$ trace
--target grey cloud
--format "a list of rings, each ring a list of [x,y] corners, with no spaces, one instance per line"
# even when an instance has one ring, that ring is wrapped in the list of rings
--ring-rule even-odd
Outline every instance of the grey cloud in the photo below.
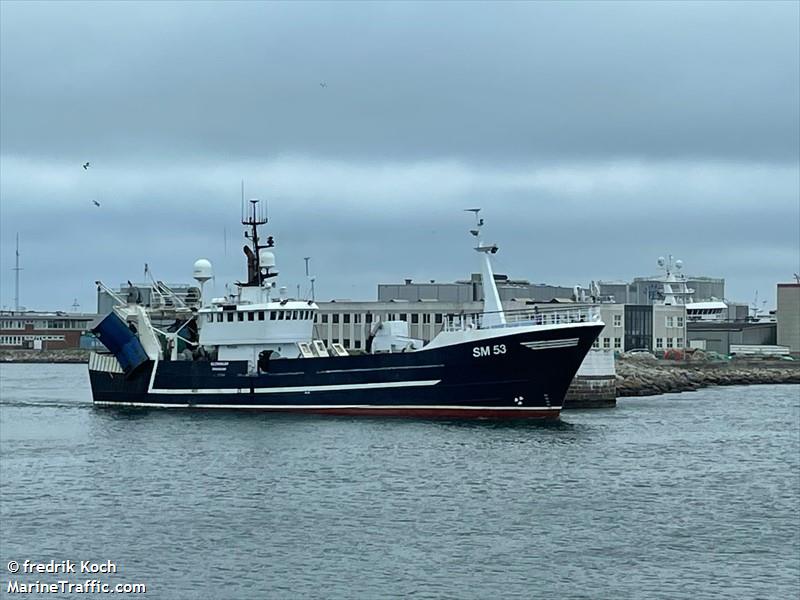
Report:
[[[77,296],[85,309],[94,306],[92,281],[114,283],[139,276],[146,261],[164,281],[186,281],[193,259],[204,255],[215,263],[218,285],[242,276],[238,194],[240,177],[247,179],[249,194],[271,199],[283,284],[291,289],[302,280],[303,256],[312,255],[322,297],[374,298],[376,283],[410,278],[452,280],[475,270],[462,207],[484,206],[491,236],[502,246],[496,270],[532,280],[572,285],[599,278],[617,279],[652,273],[654,258],[669,251],[685,259],[689,272],[727,277],[730,298],[748,300],[755,289],[774,302],[774,286],[800,268],[800,140],[800,6],[796,3],[318,3],[0,3],[0,280],[3,305],[12,302],[13,233],[21,232],[23,245],[23,301],[39,308],[67,308]]]
[[[798,156],[798,5],[794,3],[680,3],[342,4],[210,3],[2,4],[2,154],[103,159],[108,156],[211,157],[223,159],[298,154],[340,158],[413,160],[446,157],[495,162],[608,157],[731,158],[746,160],[796,161]]]

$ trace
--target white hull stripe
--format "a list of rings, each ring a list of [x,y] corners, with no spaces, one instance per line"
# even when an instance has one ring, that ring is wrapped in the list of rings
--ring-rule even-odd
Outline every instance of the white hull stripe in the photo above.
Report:
[[[377,383],[324,385],[314,386],[298,386],[254,388],[254,393],[259,394],[290,393],[307,393],[337,391],[360,390],[431,386],[440,383],[440,379],[434,380],[425,380]],[[152,388],[152,381],[147,393],[158,394],[169,394],[173,395],[190,394],[250,394],[250,388],[214,388],[180,389]]]
[[[157,408],[188,408],[253,409],[292,410],[300,411],[328,409],[364,409],[387,410],[435,410],[492,411],[528,412],[561,410],[562,406],[542,407],[500,407],[478,406],[442,405],[309,405],[277,405],[223,404],[201,404],[169,403],[123,402],[105,401],[95,401],[94,405],[105,406],[146,407]]]
[[[578,343],[580,338],[567,338],[569,339],[541,341],[521,342],[521,345],[532,350],[540,350],[556,348],[575,347]]]

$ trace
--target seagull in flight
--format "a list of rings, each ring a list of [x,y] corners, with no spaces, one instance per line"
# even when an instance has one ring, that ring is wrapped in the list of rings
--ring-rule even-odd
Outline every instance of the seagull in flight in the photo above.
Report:
[[[100,202],[96,201],[98,200],[94,200],[92,201],[95,206],[99,207],[101,206]]]
[[[84,169],[84,170],[88,170],[89,165],[90,167],[90,162],[87,162],[82,165]]]
[[[320,87],[325,88],[327,87],[327,83],[325,82],[321,82],[319,83]]]

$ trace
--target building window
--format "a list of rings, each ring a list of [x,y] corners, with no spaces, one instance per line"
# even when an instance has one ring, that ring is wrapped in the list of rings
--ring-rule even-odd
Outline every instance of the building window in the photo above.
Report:
[[[332,323],[336,324],[339,323],[339,315],[340,314],[336,313],[332,315]]]
[[[373,315],[370,313],[366,313],[365,318],[365,323],[371,323],[373,319]]]
[[[608,349],[610,348],[610,338],[606,337],[604,338],[603,339],[603,348]]]
[[[667,340],[667,345],[666,343],[667,348],[673,348],[674,346],[674,341],[672,337],[668,337]]]
[[[595,339],[592,345],[593,348],[597,349],[600,347],[600,343],[599,338],[597,339]]]
[[[414,324],[418,324],[419,320],[419,316],[417,313],[413,313],[411,316],[411,323]]]
[[[618,314],[614,314],[616,315],[613,315],[613,326],[616,327],[621,327],[622,325],[622,315]]]
[[[361,347],[361,340],[357,339],[354,342],[354,348],[356,349],[360,349]]]
[[[350,348],[350,340],[346,338],[343,339],[343,344],[345,348]]]
[[[247,316],[247,320],[250,321],[254,321],[255,319],[255,312],[251,311],[248,311]]]
[[[684,347],[683,338],[680,338],[680,337],[676,339],[676,348],[682,348]]]
[[[321,322],[324,323],[328,323],[328,315],[326,314],[322,314],[321,317]]]
[[[441,314],[435,314],[435,323],[437,324],[441,324],[443,321],[443,315]]]
[[[265,311],[258,311],[258,320],[260,321],[264,321],[265,319]]]
[[[408,321],[408,314],[402,313],[399,317],[401,321]]]
[[[343,315],[343,323],[348,324],[349,324],[351,319],[351,315],[348,313],[347,313]]]
[[[673,327],[674,327],[674,317],[670,315],[666,317],[666,327],[670,328]]]
[[[662,349],[663,347],[663,338],[660,337],[656,339],[656,348],[658,349]]]
[[[423,324],[429,324],[431,321],[431,315],[429,314],[423,314],[422,316],[422,320]]]
[[[619,337],[615,337],[614,340],[614,348],[616,349],[620,349],[622,345],[621,342],[621,338]]]
[[[353,322],[357,324],[359,324],[361,321],[361,314],[359,313],[357,313],[353,315]]]
[[[678,316],[677,318],[676,316],[677,326],[677,327],[682,328],[684,325],[684,319],[682,316]]]

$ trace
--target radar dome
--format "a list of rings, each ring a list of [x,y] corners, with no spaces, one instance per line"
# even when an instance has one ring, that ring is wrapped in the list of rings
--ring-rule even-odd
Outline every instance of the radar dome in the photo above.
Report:
[[[658,266],[664,266],[665,262],[665,261],[664,257],[659,257],[657,261]]]
[[[199,282],[205,282],[213,277],[213,272],[211,263],[206,259],[199,259],[194,263],[193,270],[193,278]]]
[[[678,270],[682,269],[683,263],[680,259],[676,261],[675,265]]]
[[[276,263],[275,262],[275,255],[270,251],[262,248],[259,252],[259,263],[262,268],[267,267],[274,267]]]

